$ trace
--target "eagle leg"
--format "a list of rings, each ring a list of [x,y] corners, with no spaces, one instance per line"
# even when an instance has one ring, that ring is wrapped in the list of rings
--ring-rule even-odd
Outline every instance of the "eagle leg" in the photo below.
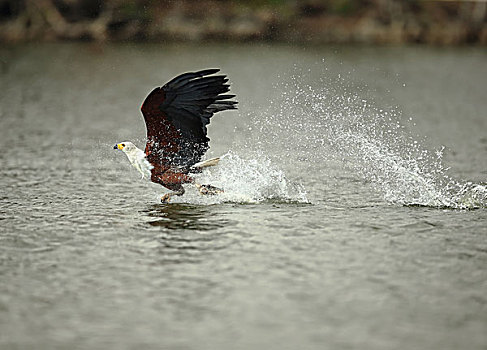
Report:
[[[195,184],[195,185],[198,189],[201,195],[214,195],[225,192],[223,190],[214,186],[210,185]]]
[[[172,196],[180,196],[184,194],[185,192],[184,188],[181,185],[180,188],[175,191],[168,193],[164,194],[161,198],[161,203],[165,203],[163,204],[169,203],[170,200]]]

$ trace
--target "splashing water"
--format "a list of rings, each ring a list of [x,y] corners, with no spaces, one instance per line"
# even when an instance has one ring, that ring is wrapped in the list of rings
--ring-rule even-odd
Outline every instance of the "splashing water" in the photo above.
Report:
[[[215,196],[201,196],[189,191],[183,200],[199,203],[218,203],[222,202],[255,203],[265,201],[271,201],[293,203],[308,203],[305,190],[302,186],[288,181],[283,171],[274,166],[271,162],[269,158],[261,154],[247,154],[244,159],[234,152],[231,151],[222,156],[218,166],[205,169],[204,172],[196,177],[196,182],[204,184],[209,184],[224,189],[224,192]]]
[[[340,91],[330,86],[340,86],[344,84],[341,78],[332,83],[323,83],[318,89],[308,85],[301,86],[298,78],[293,77],[291,83],[278,87],[283,91],[282,100],[271,102],[270,108],[254,120],[254,124],[257,129],[258,139],[251,141],[263,148],[270,144],[278,145],[284,154],[279,154],[279,158],[293,161],[297,159],[325,163],[331,160],[340,160],[350,170],[372,184],[373,187],[382,193],[385,200],[395,204],[428,206],[461,209],[485,207],[487,202],[487,187],[481,184],[463,183],[451,178],[442,163],[443,149],[432,152],[422,146],[400,122],[401,116],[397,110],[386,111],[378,108],[356,94],[348,92],[346,88]]]
[[[317,88],[302,82],[294,75],[289,83],[283,83],[275,89],[282,93],[280,98],[270,101],[269,108],[256,114],[249,114],[249,132],[243,144],[224,155],[217,167],[209,168],[195,178],[199,183],[210,184],[224,189],[224,193],[213,196],[201,196],[194,191],[187,191],[184,198],[175,197],[174,202],[189,201],[193,203],[209,204],[225,202],[252,203],[267,201],[309,203],[304,186],[288,179],[282,168],[294,169],[304,162],[325,165],[318,169],[322,181],[326,181],[328,163],[339,161],[345,169],[370,183],[372,187],[383,195],[384,200],[393,204],[458,209],[470,209],[487,207],[487,185],[463,182],[451,178],[442,162],[444,148],[432,151],[424,147],[401,122],[401,113],[395,109],[383,110],[357,94],[348,91],[343,78],[327,82],[322,80]],[[239,155],[239,149],[245,149],[245,156]]]

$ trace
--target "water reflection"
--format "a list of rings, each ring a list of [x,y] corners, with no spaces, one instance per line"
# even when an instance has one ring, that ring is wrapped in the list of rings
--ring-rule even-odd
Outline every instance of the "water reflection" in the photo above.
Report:
[[[161,227],[172,230],[176,229],[197,230],[201,230],[205,231],[225,227],[229,224],[229,220],[224,218],[220,213],[216,213],[216,209],[215,206],[203,206],[195,205],[174,203],[176,204],[159,204],[151,205],[144,211],[150,219],[147,223],[151,226]]]
[[[146,215],[147,225],[161,229],[156,238],[152,235],[151,242],[157,242],[156,248],[160,264],[200,263],[205,261],[216,252],[225,249],[237,241],[230,234],[229,227],[235,226],[235,221],[226,219],[226,211],[219,205],[207,206],[174,203],[165,205],[151,205],[141,212]]]

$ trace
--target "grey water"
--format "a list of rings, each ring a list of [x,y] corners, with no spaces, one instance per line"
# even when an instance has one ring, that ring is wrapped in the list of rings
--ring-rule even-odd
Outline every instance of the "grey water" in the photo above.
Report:
[[[281,45],[149,45],[33,44],[0,48],[0,349],[485,349],[487,345],[487,101],[486,97],[487,53],[483,48],[371,47],[296,47]],[[219,167],[202,174],[200,179],[225,188],[225,194],[206,199],[189,186],[186,195],[165,206],[158,202],[164,188],[145,182],[112,145],[129,139],[143,148],[145,131],[139,108],[148,92],[181,72],[218,66],[227,74],[240,103],[239,111],[216,114],[209,128],[211,147],[208,156],[226,155]]]

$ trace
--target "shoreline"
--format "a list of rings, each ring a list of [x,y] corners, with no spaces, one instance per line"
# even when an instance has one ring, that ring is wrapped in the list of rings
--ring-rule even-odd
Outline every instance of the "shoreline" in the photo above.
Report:
[[[268,6],[264,0],[261,5],[250,5],[243,1],[223,1],[210,0],[195,2],[190,0],[149,2],[145,1],[134,2],[90,0],[24,0],[15,4],[14,0],[0,0],[0,43],[69,41],[122,42],[266,42],[298,44],[373,44],[379,45],[402,44],[425,44],[442,46],[457,45],[487,45],[487,2],[459,2],[413,1],[407,2],[376,0],[365,6],[335,8],[323,5],[323,1],[308,0],[298,4],[288,1],[281,1],[282,5]],[[330,3],[349,4],[353,4],[353,0],[331,0]],[[1,7],[3,1],[11,5]]]

